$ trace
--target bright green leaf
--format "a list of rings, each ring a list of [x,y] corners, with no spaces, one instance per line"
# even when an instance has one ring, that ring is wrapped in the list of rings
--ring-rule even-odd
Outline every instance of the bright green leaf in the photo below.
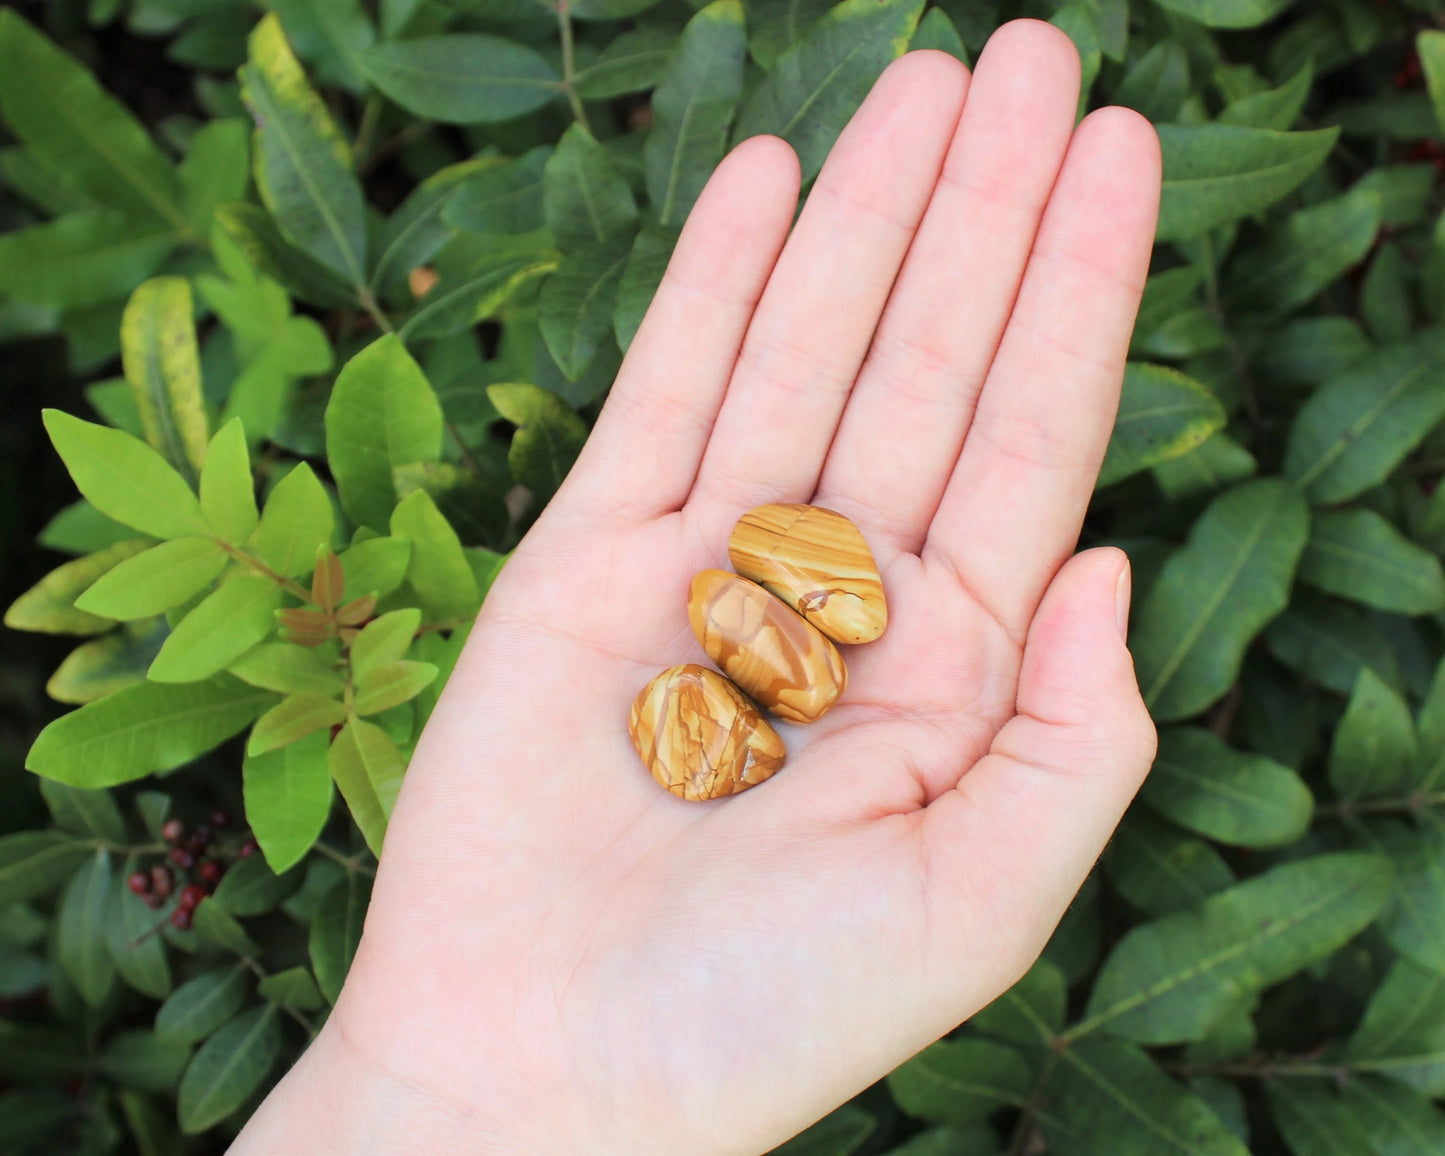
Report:
[[[254,485],[244,427],[239,419],[231,419],[215,434],[208,447],[200,476],[200,502],[204,517],[214,533],[233,546],[243,543],[255,529],[258,519]]]
[[[289,696],[259,718],[253,728],[247,747],[247,755],[256,756],[298,741],[318,731],[339,725],[346,719],[347,710],[341,703],[328,695],[310,691],[303,691]]]
[[[480,606],[480,592],[457,535],[425,490],[412,492],[392,513],[390,526],[393,536],[408,538],[413,543],[407,578],[425,607],[442,618],[470,618]]]
[[[271,491],[250,542],[255,552],[275,573],[288,578],[306,573],[313,568],[318,548],[330,543],[334,531],[335,515],[330,498],[307,462],[300,462]]]
[[[243,762],[243,781],[247,821],[273,872],[287,871],[305,856],[320,834],[331,811],[332,787],[327,763],[328,735],[318,734],[262,756],[248,756]]]
[[[282,590],[272,579],[253,575],[242,575],[229,580],[208,596],[185,616],[166,640],[146,676],[152,681],[160,683],[184,683],[200,681],[218,673],[246,651],[267,637],[275,628],[275,613],[282,605]]]
[[[328,758],[330,773],[373,854],[380,855],[387,824],[401,784],[405,764],[395,744],[379,727],[358,719],[350,719],[331,745]],[[316,974],[326,988],[319,963]]]
[[[216,577],[226,565],[227,555],[213,539],[199,537],[185,537],[170,540],[128,557],[109,570],[74,601],[78,608],[108,619],[128,621],[157,615],[190,599]]]
[[[374,715],[411,700],[436,679],[439,670],[430,663],[405,661],[372,667],[356,691],[353,706],[354,712],[360,716]]]

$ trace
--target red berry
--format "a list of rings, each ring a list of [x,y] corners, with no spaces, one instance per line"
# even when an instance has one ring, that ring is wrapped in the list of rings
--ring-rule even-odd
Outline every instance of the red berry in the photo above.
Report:
[[[224,811],[219,809],[212,812],[209,818],[209,822],[212,827],[219,830],[224,830],[229,826],[230,822],[229,815]]]
[[[142,896],[149,893],[151,884],[151,877],[147,872],[138,871],[129,875],[127,879],[127,886],[130,891],[138,896]]]
[[[195,856],[184,848],[176,847],[169,852],[170,860],[183,870],[189,871],[195,864]]]
[[[163,900],[171,894],[174,883],[174,878],[170,869],[162,864],[155,864],[151,870],[151,888],[153,892],[159,899]]]
[[[255,854],[259,849],[257,842],[253,839],[249,839],[240,847],[239,856],[242,858],[248,858]]]
[[[166,821],[162,828],[162,836],[165,841],[172,844],[177,844],[185,835],[185,826],[179,818],[171,818]]]
[[[203,825],[196,828],[188,838],[185,845],[187,850],[196,855],[203,853],[209,844],[211,835],[209,828]]]
[[[200,884],[191,883],[182,889],[178,897],[178,903],[180,907],[189,910],[194,909],[206,897],[206,891]]]
[[[200,864],[199,873],[201,878],[205,883],[214,885],[219,882],[224,873],[224,867],[218,860],[208,859]]]
[[[170,923],[178,930],[185,931],[190,929],[193,918],[191,908],[178,907],[170,914]]]

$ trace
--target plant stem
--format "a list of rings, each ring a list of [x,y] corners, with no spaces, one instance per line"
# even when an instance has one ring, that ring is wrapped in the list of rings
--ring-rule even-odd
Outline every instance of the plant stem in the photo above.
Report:
[[[302,599],[303,603],[312,604],[310,592],[294,581],[279,574],[267,566],[258,558],[223,541],[218,541],[218,545],[231,557],[250,567],[261,576],[269,578],[279,584],[284,589]]]
[[[1445,791],[1414,793],[1408,796],[1384,798],[1357,802],[1341,802],[1317,807],[1314,814],[1317,819],[1347,820],[1362,814],[1416,813],[1438,806],[1445,805]]]
[[[386,334],[391,334],[395,332],[394,328],[369,288],[359,288],[358,293],[358,299],[363,308],[379,328]]]
[[[341,865],[350,873],[357,873],[373,877],[375,876],[375,868],[360,861],[360,854],[350,856],[319,841],[314,845],[314,849]]]
[[[582,102],[575,89],[575,62],[574,35],[569,0],[560,0],[556,7],[560,31],[563,71],[562,85],[565,91],[575,119],[580,125],[590,133],[590,125]]]
[[[368,99],[364,107],[361,120],[353,147],[353,163],[356,168],[361,168],[369,150],[371,139],[375,131],[383,105],[381,97],[374,92]]]
[[[1041,1067],[1038,1079],[1027,1101],[1022,1107],[1021,1114],[1010,1142],[1007,1156],[1024,1156],[1035,1133],[1036,1117],[1047,1081],[1060,1059],[1062,1053],[1056,1050],[1051,1052]]]

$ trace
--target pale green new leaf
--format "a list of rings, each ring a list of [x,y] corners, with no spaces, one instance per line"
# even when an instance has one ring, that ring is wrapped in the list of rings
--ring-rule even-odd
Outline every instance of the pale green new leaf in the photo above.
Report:
[[[631,190],[607,150],[582,125],[574,124],[568,128],[546,162],[543,177],[543,205],[545,220],[559,246],[567,251],[592,243],[599,243],[630,237],[637,218],[637,208]]]
[[[369,594],[385,595],[396,589],[404,580],[410,558],[411,544],[405,539],[390,537],[378,537],[359,542],[340,555],[345,581],[343,600],[350,600]]]
[[[44,425],[79,490],[96,509],[120,522],[160,539],[208,533],[198,500],[185,481],[156,451],[127,433],[78,419],[56,409],[43,410]]]
[[[1159,240],[1182,240],[1197,236],[1217,226],[1260,211],[1289,193],[1318,169],[1333,146],[1340,130],[1333,128],[1291,134],[1231,125],[1157,125],[1163,156],[1163,184],[1157,234]]]
[[[4,626],[14,630],[86,636],[104,633],[113,628],[116,618],[99,610],[80,607],[76,604],[95,583],[117,567],[147,550],[148,542],[132,539],[114,545],[90,555],[64,564],[52,571],[12,603],[5,613]]]
[[[1101,486],[1112,484],[1144,469],[1181,456],[1194,449],[1225,424],[1225,409],[1207,387],[1172,368],[1131,361],[1126,367],[1117,417],[1097,484]]]
[[[1196,907],[1132,929],[1110,953],[1092,990],[1085,1020],[1070,1031],[1076,1037],[1099,1029],[1148,1045],[1170,1044],[1202,1039],[1214,1022],[1242,993],[1260,990],[1292,975],[1335,950],[1379,916],[1389,896],[1393,872],[1380,855],[1340,852],[1286,863],[1213,896]]]
[[[229,1022],[206,1041],[191,1060],[181,1080],[178,1097],[178,1111],[181,1128],[188,1134],[199,1133],[215,1125],[241,1107],[266,1078],[279,1055],[282,1041],[278,1020],[279,1012],[275,1005],[268,1004],[248,1010]]]
[[[234,546],[243,543],[255,529],[258,519],[254,485],[244,427],[240,419],[231,419],[214,435],[207,450],[200,476],[200,504],[207,523],[222,540]]]
[[[373,854],[380,855],[388,821],[401,785],[405,764],[395,744],[379,726],[354,718],[348,721],[331,745],[328,757],[330,773]],[[317,965],[318,980],[323,978]]]
[[[249,38],[249,63],[241,70],[242,96],[257,123],[254,176],[261,196],[283,234],[294,244],[362,292],[366,284],[367,238],[361,189],[352,170],[350,148],[317,93],[310,86],[285,37],[275,13],[263,18]]]
[[[815,176],[840,132],[888,63],[906,51],[923,9],[923,0],[843,0],[814,23],[802,39],[781,54],[743,107],[732,140],[767,133],[782,136],[797,152],[805,182]]]
[[[122,317],[120,333],[125,376],[131,387],[147,442],[188,479],[196,478],[206,455],[210,432],[201,385],[200,361],[193,318],[193,301],[189,282],[179,277],[159,277],[141,284],[131,296]]]
[[[273,579],[256,575],[240,575],[227,581],[190,611],[177,625],[165,642],[146,675],[150,681],[161,683],[189,683],[211,678],[276,629],[275,612],[281,608],[283,592]]]
[[[1269,847],[1294,842],[1307,830],[1313,811],[1313,796],[1295,771],[1264,756],[1237,751],[1208,730],[1178,726],[1160,731],[1158,756],[1140,794],[1145,803],[1180,826],[1225,844],[1249,847]]]
[[[108,852],[99,849],[75,874],[66,889],[57,913],[56,960],[85,1002],[92,1007],[99,1007],[109,995],[115,979],[115,967],[106,939],[106,927],[112,881],[111,859]]]
[[[933,1122],[961,1124],[979,1120],[1006,1106],[1022,1106],[1031,1094],[1034,1080],[1030,1065],[1015,1048],[984,1039],[940,1040],[895,1069],[887,1078],[887,1086],[898,1106],[910,1115]]]
[[[540,107],[561,94],[560,77],[550,63],[531,48],[496,36],[461,33],[397,41],[373,47],[361,55],[362,66],[377,88],[402,107],[419,116],[452,124],[477,124],[513,119]]]
[[[317,692],[304,691],[291,695],[261,716],[256,722],[247,745],[247,755],[254,757],[298,741],[316,732],[344,723],[347,713],[346,708],[334,698]]]
[[[335,1003],[358,946],[371,893],[371,879],[358,872],[351,872],[331,889],[322,900],[311,923],[309,953],[318,986],[329,1003]]]
[[[407,661],[372,667],[358,688],[353,703],[353,711],[359,716],[374,715],[411,700],[435,680],[439,669],[431,663]]]
[[[559,397],[531,384],[504,383],[487,387],[488,396],[501,415],[517,426],[508,455],[508,461],[514,480],[530,489],[542,503],[549,500],[561,485],[582,447],[587,433],[585,424]]]
[[[1330,378],[1296,413],[1290,432],[1282,470],[1316,504],[1334,504],[1361,493],[1381,481],[1445,416],[1445,336],[1428,330],[1407,343],[1386,347]]]
[[[613,328],[613,314],[623,273],[630,254],[630,237],[618,242],[586,245],[569,254],[543,286],[540,299],[540,326],[542,335],[557,365],[568,379],[576,380],[588,366]]]
[[[321,833],[331,810],[332,784],[327,762],[328,736],[319,733],[264,755],[246,757],[242,767],[246,818],[271,870],[281,873],[302,860]]]
[[[1141,606],[1130,639],[1142,692],[1156,719],[1170,721],[1196,715],[1224,694],[1236,679],[1244,651],[1257,633],[1287,605],[1294,569],[1306,540],[1309,520],[1305,502],[1284,483],[1271,479],[1245,483],[1217,497],[1194,524],[1187,543],[1170,557]]]
[[[227,555],[213,539],[199,537],[185,537],[170,540],[128,557],[109,570],[74,600],[77,608],[114,620],[127,621],[158,615],[194,596],[219,574],[227,562]]]
[[[355,522],[380,530],[387,525],[396,501],[392,470],[401,464],[440,460],[443,432],[443,414],[431,385],[398,338],[386,336],[365,348],[348,362],[337,379],[326,409],[326,444],[328,460],[342,506]]]
[[[411,646],[421,621],[421,610],[414,608],[406,608],[382,614],[366,625],[352,642],[350,652],[350,662],[353,678],[359,681],[365,679],[374,668],[393,664],[403,659]]]
[[[664,226],[680,226],[724,153],[728,130],[741,95],[746,51],[743,8],[739,0],[714,0],[689,20],[669,61],[666,72],[652,96],[653,123],[645,143],[644,158],[648,195],[657,221]]]
[[[308,463],[300,462],[271,491],[250,542],[251,547],[264,563],[277,574],[288,578],[309,572],[314,566],[318,548],[330,542],[335,528],[335,515],[330,498]]]
[[[481,599],[479,588],[457,535],[425,490],[417,490],[398,504],[391,517],[391,531],[394,536],[410,539],[412,546],[407,578],[425,608],[440,617],[467,619],[476,613]]]

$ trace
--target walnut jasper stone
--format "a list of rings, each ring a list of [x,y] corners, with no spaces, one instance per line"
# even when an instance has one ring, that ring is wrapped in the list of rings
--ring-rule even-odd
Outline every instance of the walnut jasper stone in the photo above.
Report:
[[[703,570],[693,577],[687,611],[692,629],[710,659],[755,702],[779,717],[795,723],[813,723],[829,710],[846,687],[847,669],[836,648],[823,634],[768,591],[753,582],[721,570]]]
[[[843,515],[816,506],[780,503],[760,506],[741,517],[729,540],[729,555],[736,572],[770,590],[835,642],[855,644],[875,640],[887,626],[887,606],[876,563],[859,529]]]
[[[699,665],[689,664],[668,668],[649,682],[633,703],[628,726],[635,746],[653,777],[670,792],[688,800],[707,800],[737,793],[770,778],[782,767],[786,752],[781,738],[762,716],[758,709],[722,675]]]

